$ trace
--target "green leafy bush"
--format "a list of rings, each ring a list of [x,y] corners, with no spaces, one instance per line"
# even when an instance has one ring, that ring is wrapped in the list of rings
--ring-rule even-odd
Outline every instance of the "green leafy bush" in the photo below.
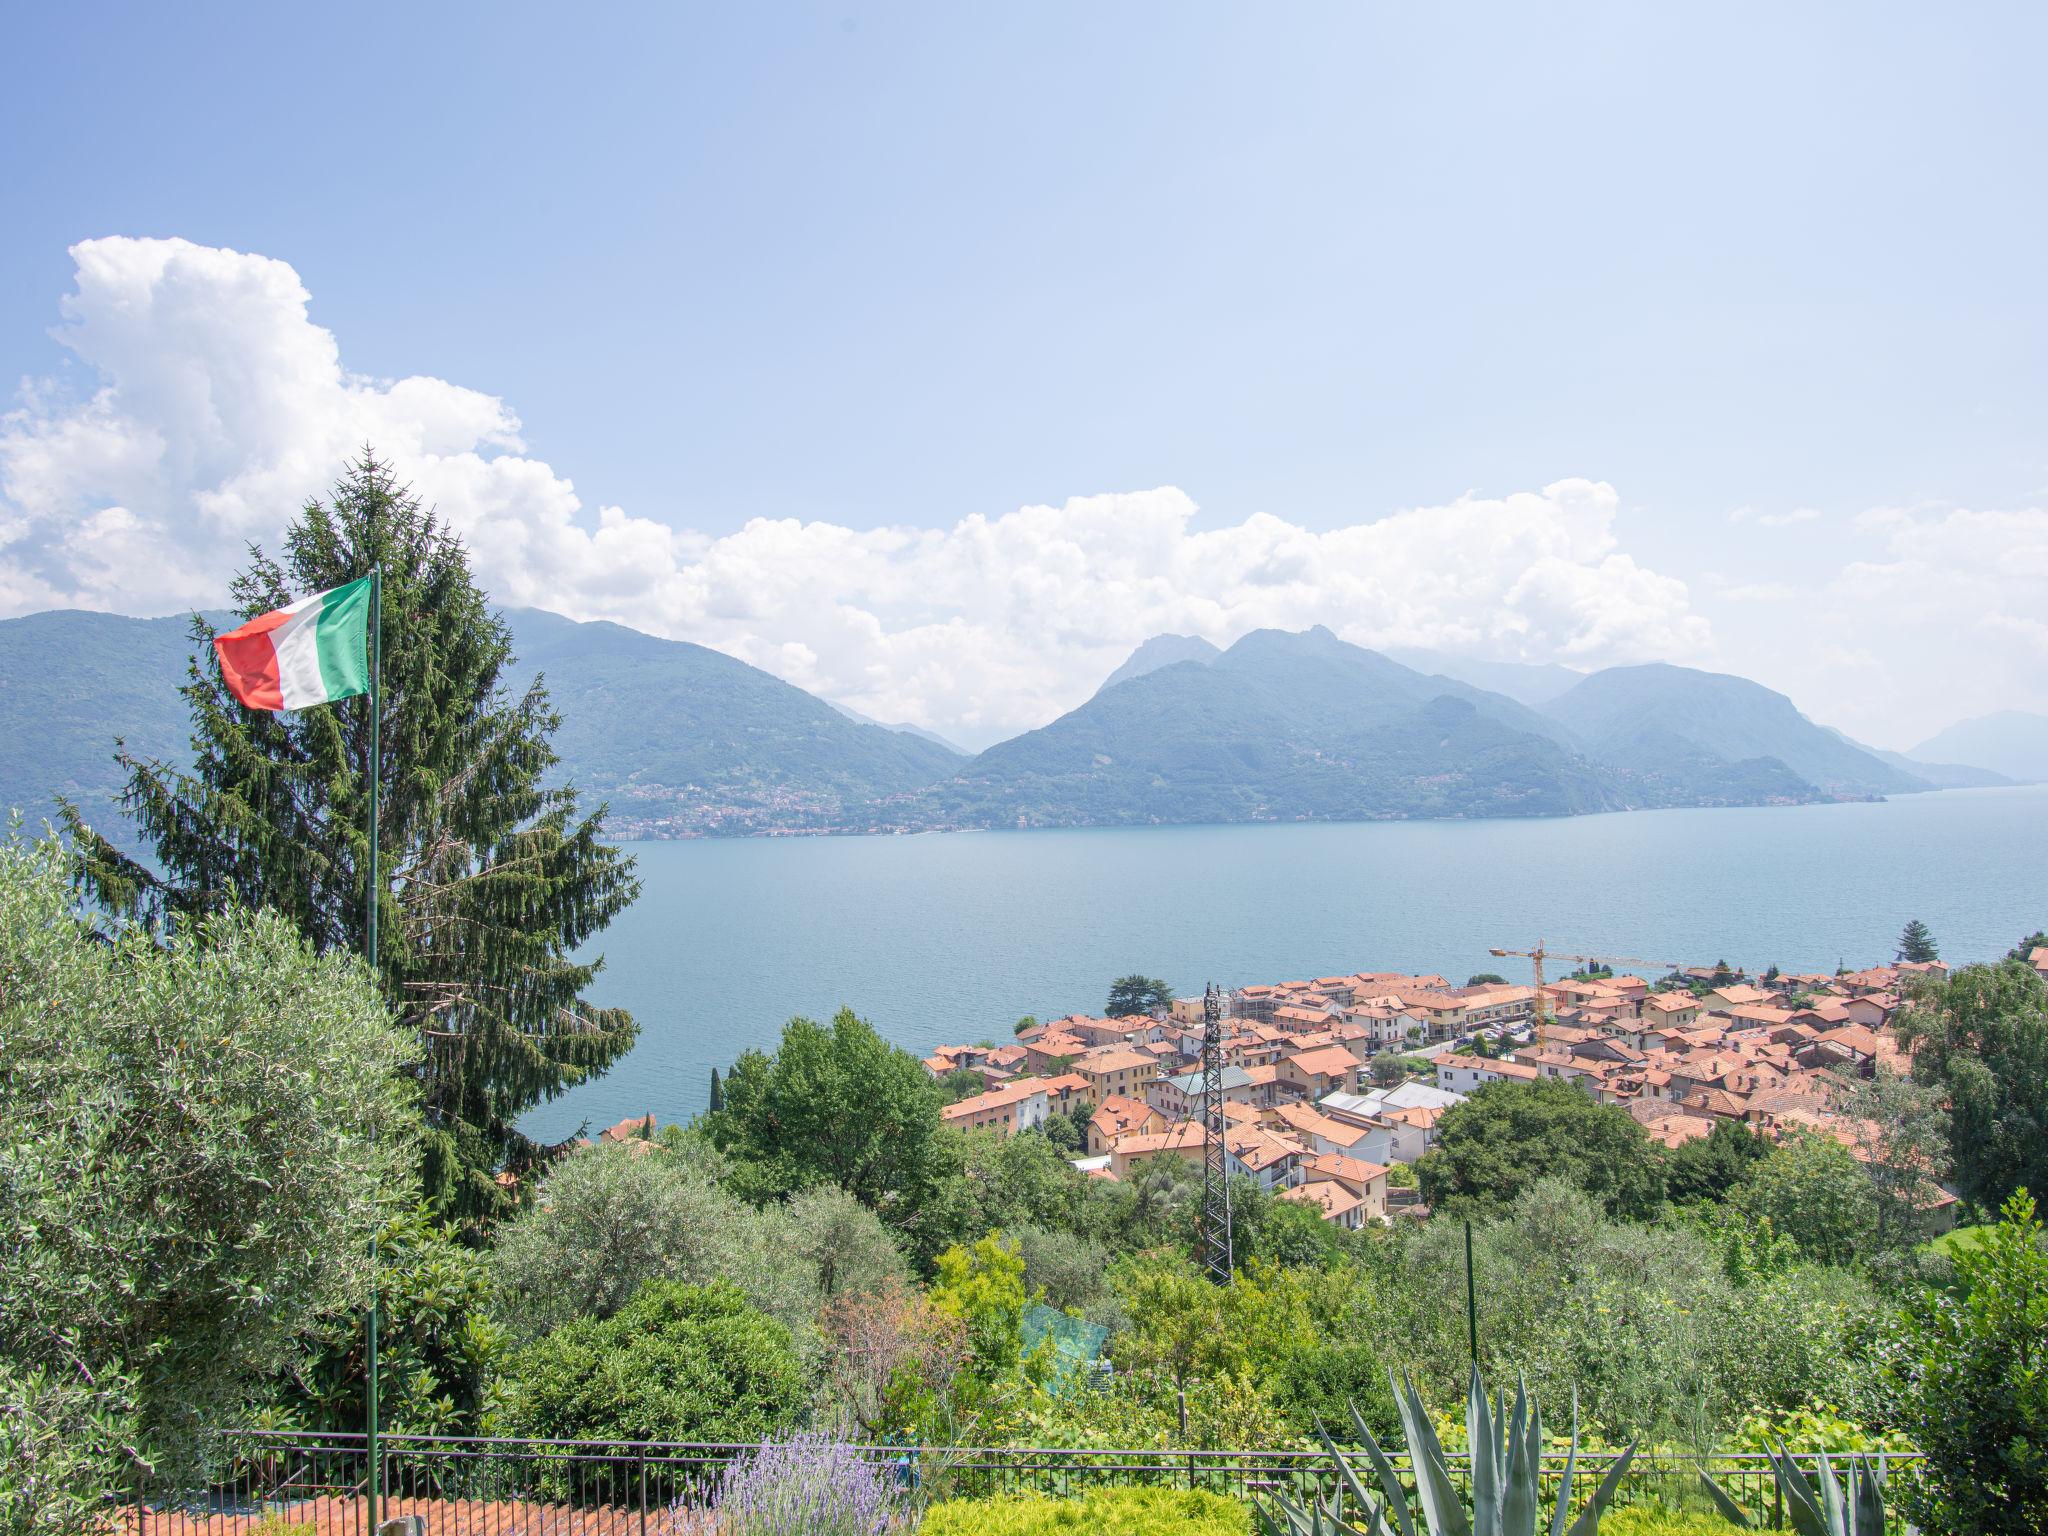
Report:
[[[0,1536],[92,1536],[105,1528],[107,1496],[128,1484],[137,1465],[132,1446],[133,1418],[127,1380],[92,1383],[79,1376],[67,1379],[37,1366],[21,1370],[0,1354]]]
[[[936,1504],[926,1513],[919,1536],[1246,1536],[1250,1526],[1246,1509],[1231,1499],[1202,1491],[1156,1488],[1097,1489],[1078,1499],[1062,1500],[1036,1496],[1013,1496],[984,1500],[950,1500]]]
[[[380,1315],[380,1415],[388,1432],[419,1435],[487,1435],[499,1432],[502,1389],[498,1379],[513,1347],[510,1333],[490,1313],[492,1293],[485,1255],[462,1242],[455,1224],[436,1221],[423,1204],[388,1221],[378,1240],[377,1290]],[[357,1432],[363,1426],[366,1334],[361,1316],[349,1313],[327,1318],[303,1340],[303,1357],[285,1373],[274,1406],[277,1426]]]
[[[514,1357],[511,1420],[526,1437],[627,1441],[756,1442],[794,1428],[808,1395],[808,1382],[788,1328],[749,1306],[737,1288],[722,1281],[703,1286],[653,1280],[615,1316],[571,1321]]]
[[[1717,1514],[1701,1511],[1672,1512],[1648,1506],[1618,1507],[1602,1517],[1601,1536],[1732,1536],[1743,1528],[1729,1523]]]
[[[1902,1482],[1900,1500],[1929,1536],[2032,1536],[2048,1529],[2048,1252],[2032,1198],[2023,1189],[2006,1202],[2003,1221],[1987,1229],[1980,1243],[1955,1251],[1955,1291],[1931,1291],[1909,1309],[1901,1424],[1927,1458],[1916,1475]]]

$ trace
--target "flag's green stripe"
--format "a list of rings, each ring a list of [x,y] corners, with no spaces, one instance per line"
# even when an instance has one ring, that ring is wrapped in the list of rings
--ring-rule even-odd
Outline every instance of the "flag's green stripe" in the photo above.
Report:
[[[372,580],[367,577],[327,592],[316,622],[315,641],[325,697],[330,700],[366,694],[369,690],[367,643]]]

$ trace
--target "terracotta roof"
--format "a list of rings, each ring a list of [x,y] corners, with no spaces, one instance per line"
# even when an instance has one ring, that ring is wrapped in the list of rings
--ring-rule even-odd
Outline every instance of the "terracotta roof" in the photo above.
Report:
[[[1305,1159],[1303,1164],[1314,1176],[1335,1180],[1360,1193],[1376,1179],[1383,1177],[1388,1171],[1386,1166],[1334,1153],[1316,1153]]]
[[[1195,1121],[1183,1121],[1162,1132],[1133,1134],[1120,1137],[1113,1144],[1113,1153],[1127,1158],[1150,1155],[1165,1151],[1182,1151],[1201,1148],[1203,1128]]]
[[[1345,1076],[1356,1071],[1358,1064],[1357,1059],[1343,1047],[1332,1046],[1297,1053],[1287,1058],[1297,1071],[1310,1075]]]
[[[1279,1197],[1316,1208],[1326,1220],[1332,1220],[1356,1210],[1363,1202],[1360,1197],[1333,1179],[1318,1179],[1280,1191]]]
[[[993,1111],[1020,1103],[1045,1092],[1043,1080],[1032,1078],[1021,1078],[994,1089],[960,1100],[941,1109],[942,1119],[953,1120]]]
[[[1085,1053],[1074,1061],[1075,1069],[1084,1074],[1094,1073],[1099,1074],[1127,1070],[1139,1070],[1156,1065],[1156,1058],[1147,1053],[1124,1046],[1103,1046]]]

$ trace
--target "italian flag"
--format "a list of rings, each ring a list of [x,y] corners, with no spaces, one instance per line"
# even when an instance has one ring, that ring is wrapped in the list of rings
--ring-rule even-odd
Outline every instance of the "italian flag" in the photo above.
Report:
[[[371,616],[373,578],[369,577],[308,596],[286,607],[259,616],[214,640],[227,687],[246,708],[268,711],[295,710],[369,693],[368,626]]]

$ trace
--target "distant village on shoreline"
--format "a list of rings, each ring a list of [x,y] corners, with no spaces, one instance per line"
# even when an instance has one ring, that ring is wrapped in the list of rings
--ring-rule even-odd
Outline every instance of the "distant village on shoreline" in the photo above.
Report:
[[[1657,980],[1594,969],[1543,984],[1541,1015],[1536,988],[1484,978],[1456,987],[1441,975],[1371,971],[1241,987],[1227,994],[1223,1086],[1227,1169],[1346,1228],[1427,1215],[1410,1168],[1432,1145],[1440,1116],[1487,1083],[1562,1080],[1632,1115],[1654,1142],[1673,1149],[1731,1120],[1773,1140],[1801,1130],[1832,1137],[1869,1161],[1869,1123],[1842,1112],[1845,1079],[1909,1066],[1888,1025],[1918,977],[1944,978],[1949,967],[1937,960],[1888,964],[1840,974],[1748,973],[1722,965],[1678,970]],[[941,1111],[953,1126],[1012,1136],[1069,1116],[1084,1142],[1074,1165],[1093,1178],[1122,1179],[1146,1159],[1174,1155],[1199,1163],[1203,1001],[1196,997],[1133,1016],[1024,1021],[1012,1042],[939,1046],[923,1062],[934,1079],[964,1092]],[[1935,1226],[1947,1225],[1956,1196],[1931,1184],[1919,1200]],[[2030,964],[2048,979],[2048,947],[2031,952]]]

